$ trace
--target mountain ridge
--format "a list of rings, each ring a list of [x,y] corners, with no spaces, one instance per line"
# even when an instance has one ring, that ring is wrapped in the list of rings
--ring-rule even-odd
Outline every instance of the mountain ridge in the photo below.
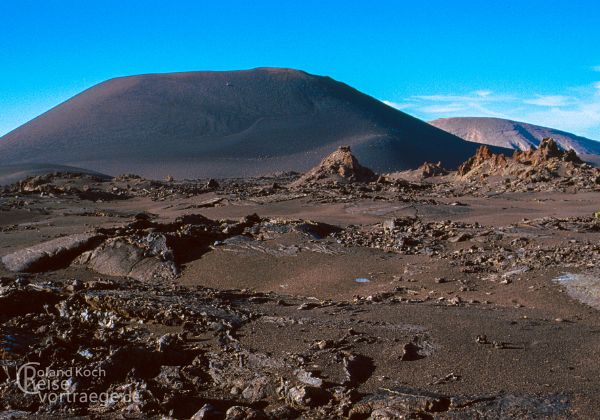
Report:
[[[573,149],[584,160],[596,164],[600,164],[600,142],[564,131],[523,122],[505,119],[488,117],[458,117],[454,118],[442,118],[428,122],[437,127],[466,140],[481,144],[486,144],[499,147],[511,148],[523,151],[533,147],[538,147],[544,138],[553,138],[560,147],[566,150]]]

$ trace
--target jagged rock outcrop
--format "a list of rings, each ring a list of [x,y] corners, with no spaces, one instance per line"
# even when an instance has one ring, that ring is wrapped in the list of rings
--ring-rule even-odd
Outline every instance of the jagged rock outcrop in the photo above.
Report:
[[[340,146],[338,149],[323,159],[319,165],[308,172],[293,184],[296,185],[304,185],[314,183],[325,183],[337,181],[340,182],[371,182],[376,180],[377,176],[372,170],[361,165],[353,154],[349,146]]]
[[[486,146],[481,146],[476,154],[459,167],[457,175],[462,181],[475,181],[480,182],[485,179],[494,179],[498,182],[503,182],[505,189],[513,191],[563,190],[567,188],[584,189],[597,189],[600,184],[600,170],[587,164],[580,159],[574,150],[562,150],[552,138],[544,138],[539,147],[524,151],[515,151],[512,157],[492,153]]]
[[[482,146],[478,149],[476,154],[459,167],[458,172],[458,176],[466,176],[475,171],[480,175],[484,173],[488,175],[505,175],[523,169],[523,165],[533,167],[537,169],[547,168],[556,170],[561,163],[570,163],[572,167],[584,165],[584,163],[572,149],[565,151],[561,149],[553,139],[549,138],[542,139],[539,149],[534,147],[526,151],[515,151],[511,158],[506,158],[504,155],[492,153],[487,146]]]
[[[566,150],[562,150],[555,141],[553,138],[544,138],[538,148],[532,147],[531,149],[524,151],[515,151],[513,158],[515,161],[526,164],[538,165],[553,159],[557,159],[566,162],[571,162],[579,164],[584,163],[577,155],[573,149]]]
[[[445,168],[443,167],[441,162],[434,163],[428,162],[424,162],[418,169],[418,170],[423,178],[427,178],[437,176],[443,176],[448,174],[450,172]]]
[[[487,146],[480,146],[473,157],[470,158],[458,168],[458,176],[464,176],[469,173],[473,169],[486,164],[491,168],[504,168],[507,164],[507,160],[505,155],[492,153]]]

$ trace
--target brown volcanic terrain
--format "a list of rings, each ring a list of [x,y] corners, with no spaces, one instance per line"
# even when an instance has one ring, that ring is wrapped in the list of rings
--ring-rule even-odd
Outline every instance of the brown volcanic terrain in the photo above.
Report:
[[[519,150],[527,150],[533,147],[538,147],[543,138],[553,138],[560,147],[566,150],[572,149],[584,160],[596,164],[600,163],[600,142],[555,129],[506,119],[481,117],[461,117],[459,118],[444,118],[430,121],[430,124],[455,135],[465,140],[473,142]]]
[[[93,175],[59,174],[33,177],[0,190],[0,354],[0,410],[9,418],[39,418],[314,419],[420,419],[595,418],[600,408],[600,276],[600,216],[599,212],[600,172],[546,139],[538,149],[503,157],[483,146],[457,174],[432,163],[412,172],[420,175],[410,182],[397,173],[374,176],[346,147],[333,152],[298,182],[298,175],[185,182],[150,181],[133,175],[107,179]],[[103,369],[107,376],[85,378],[69,376],[64,400],[49,403],[50,391],[27,395],[16,387],[15,370],[25,362],[40,362],[40,369]],[[69,402],[67,395],[109,391],[116,396],[108,403],[88,400]]]
[[[390,107],[344,84],[327,77],[316,76],[297,70],[261,68],[247,71],[153,74],[112,79],[90,88],[13,131],[0,139],[0,164],[35,163],[72,165],[114,175],[130,172],[157,179],[170,175],[180,178],[248,176],[283,171],[304,171],[317,164],[322,157],[342,145],[349,145],[362,163],[379,173],[416,167],[425,161],[440,162],[453,169],[476,150],[475,146]]]

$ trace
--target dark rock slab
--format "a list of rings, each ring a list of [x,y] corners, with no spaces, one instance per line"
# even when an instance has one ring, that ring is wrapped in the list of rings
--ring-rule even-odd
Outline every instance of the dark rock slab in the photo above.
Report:
[[[148,250],[130,243],[123,238],[116,238],[91,251],[85,253],[78,259],[78,263],[85,264],[90,268],[101,274],[113,276],[129,277],[141,281],[157,278],[167,280],[173,279],[178,275],[178,270],[175,262],[170,259],[164,259],[156,255],[148,255]]]
[[[38,272],[61,268],[67,266],[80,254],[99,245],[105,238],[101,235],[90,233],[82,233],[59,238],[22,249],[2,257],[2,262],[7,269],[14,272]]]

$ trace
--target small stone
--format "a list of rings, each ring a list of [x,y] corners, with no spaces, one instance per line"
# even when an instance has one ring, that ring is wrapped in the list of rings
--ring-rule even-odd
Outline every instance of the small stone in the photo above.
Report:
[[[71,284],[67,286],[67,290],[70,291],[78,291],[84,289],[85,287],[84,283],[80,280],[79,279],[75,279]]]
[[[206,184],[206,188],[211,189],[215,189],[219,188],[219,184],[216,180],[212,179],[209,179]]]
[[[16,281],[15,279],[15,284],[19,287],[23,287],[28,285],[30,282],[27,278],[23,277],[17,277]]]
[[[414,343],[410,342],[410,343],[405,344],[403,348],[403,353],[400,359],[403,361],[411,361],[418,360],[423,358],[424,357],[419,354],[420,347],[418,346]]]
[[[309,386],[299,386],[290,388],[287,395],[290,402],[291,403],[299,407],[315,407],[323,405],[327,403],[331,397],[328,392],[320,388]]]
[[[493,343],[494,348],[499,349],[504,349],[506,348],[506,344],[502,342],[498,341],[493,341],[492,345]]]
[[[455,306],[460,304],[462,301],[462,299],[460,297],[456,296],[448,300],[448,301],[450,304]]]
[[[319,306],[319,304],[315,303],[304,303],[297,307],[297,310],[310,310]]]
[[[448,241],[454,243],[466,241],[470,239],[471,239],[471,235],[470,235],[466,233],[462,233],[458,235],[450,238]]]
[[[307,371],[303,369],[299,369],[296,373],[296,376],[302,383],[320,388],[323,386],[323,380],[314,374],[313,372]]]
[[[333,347],[333,342],[330,340],[321,340],[314,342],[311,346],[311,348],[321,350],[325,350],[325,349]]]
[[[240,406],[231,406],[227,411],[225,416],[225,420],[258,420],[267,419],[266,415],[262,412],[258,410],[254,409],[250,407]]]

